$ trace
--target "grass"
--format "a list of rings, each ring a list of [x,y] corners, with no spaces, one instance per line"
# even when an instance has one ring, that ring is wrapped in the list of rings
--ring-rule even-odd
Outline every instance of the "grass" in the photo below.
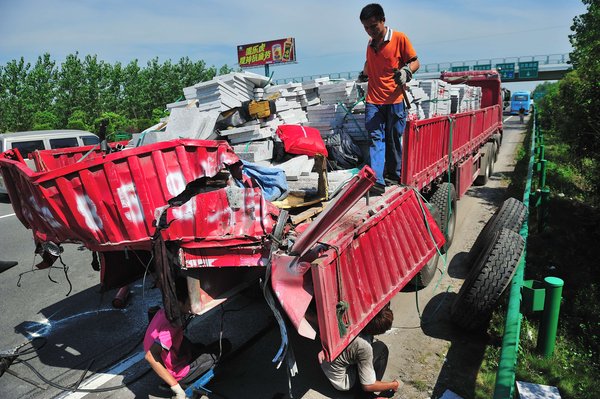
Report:
[[[530,218],[530,235],[528,241],[525,279],[543,280],[547,276],[561,277],[565,282],[559,325],[559,330],[554,353],[551,358],[545,359],[537,354],[536,349],[539,315],[528,315],[524,317],[521,331],[516,380],[557,386],[563,399],[577,399],[600,398],[600,385],[597,380],[600,373],[600,269],[596,264],[596,246],[600,238],[600,211],[595,207],[588,204],[597,204],[597,198],[590,193],[595,176],[590,175],[591,165],[589,159],[579,159],[566,145],[559,143],[555,134],[545,134],[547,169],[547,184],[551,190],[551,199],[549,205],[549,217],[544,231],[538,234],[535,213]],[[474,397],[479,398],[491,398],[493,393],[500,349],[499,344],[487,346],[477,378]],[[511,196],[522,198],[529,155],[527,149],[519,150],[519,161],[509,189]],[[500,307],[494,316],[488,331],[492,342],[499,342],[503,332],[505,307]]]
[[[409,381],[410,386],[411,385],[416,389],[419,391],[424,392],[428,390],[429,388],[428,384],[424,381],[420,380],[413,380]]]

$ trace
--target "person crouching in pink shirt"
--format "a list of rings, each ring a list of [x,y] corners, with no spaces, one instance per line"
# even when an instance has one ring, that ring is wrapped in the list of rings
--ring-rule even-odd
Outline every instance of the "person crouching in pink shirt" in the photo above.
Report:
[[[221,356],[230,350],[230,343],[226,340],[218,341],[208,346],[191,343],[184,334],[185,325],[181,326],[174,322],[169,320],[165,311],[162,307],[152,318],[146,331],[143,344],[146,360],[159,377],[168,385],[173,393],[173,398],[182,399],[186,398],[184,388],[192,383],[217,363]],[[189,314],[190,310],[187,286],[184,278],[180,277],[176,281],[176,296],[183,314]]]

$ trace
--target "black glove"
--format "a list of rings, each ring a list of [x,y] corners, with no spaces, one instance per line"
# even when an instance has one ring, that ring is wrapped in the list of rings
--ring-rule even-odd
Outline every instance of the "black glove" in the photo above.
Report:
[[[409,82],[412,78],[412,72],[408,66],[404,66],[403,68],[399,69],[394,69],[394,80],[399,86],[402,85],[402,86]]]
[[[368,80],[368,76],[362,71],[358,74],[357,82],[361,83],[363,82],[367,82]]]

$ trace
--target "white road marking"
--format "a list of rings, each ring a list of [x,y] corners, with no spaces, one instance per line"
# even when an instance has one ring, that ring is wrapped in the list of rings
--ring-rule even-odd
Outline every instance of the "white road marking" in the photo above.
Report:
[[[127,358],[122,361],[109,370],[104,373],[99,373],[90,378],[85,380],[78,388],[90,389],[94,389],[98,388],[135,364],[143,359],[146,354],[142,351]],[[88,395],[88,392],[76,392],[72,393],[66,393],[56,398],[58,399],[77,399],[82,398]]]
[[[515,115],[512,115],[508,117],[503,121],[503,123],[507,121],[513,117]]]
[[[1,219],[8,217],[14,216],[17,214],[13,213],[11,214],[9,214],[0,216],[0,220]]]

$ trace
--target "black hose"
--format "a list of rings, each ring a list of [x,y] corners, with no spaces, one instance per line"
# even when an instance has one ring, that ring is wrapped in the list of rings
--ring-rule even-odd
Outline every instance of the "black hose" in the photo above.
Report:
[[[18,364],[23,364],[27,367],[42,381],[50,386],[63,391],[93,393],[99,393],[112,391],[128,387],[126,386],[138,380],[147,374],[151,369],[151,367],[131,380],[119,385],[110,387],[89,389],[79,387],[89,370],[93,362],[93,359],[77,382],[70,386],[64,386],[56,383],[43,376],[34,366],[30,364],[28,360],[21,357],[35,352],[43,347],[47,341],[45,337],[37,337],[19,347],[11,354],[0,354],[0,359],[12,359],[11,363]],[[40,389],[39,385],[38,385],[29,380],[25,379],[16,373],[11,371],[10,374],[27,382],[31,383]],[[42,341],[41,345],[37,348],[33,343],[37,341]],[[31,343],[31,347],[24,350],[21,349]]]

